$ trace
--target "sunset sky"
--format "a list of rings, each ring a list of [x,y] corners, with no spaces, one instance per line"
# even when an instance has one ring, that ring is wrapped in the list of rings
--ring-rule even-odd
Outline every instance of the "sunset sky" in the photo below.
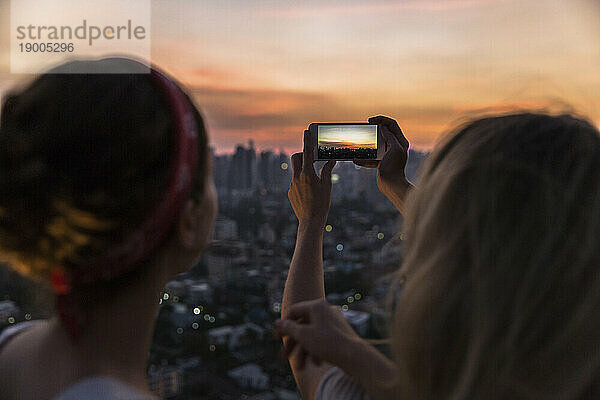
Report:
[[[353,147],[366,147],[377,148],[377,127],[374,125],[370,126],[352,125],[330,126],[323,125],[318,127],[318,146],[330,146],[350,148]]]
[[[370,115],[383,114],[396,118],[414,148],[429,149],[438,137],[463,119],[486,112],[544,108],[554,111],[576,111],[600,126],[600,0],[501,0],[305,1],[275,0],[163,0],[152,2],[152,59],[186,84],[206,117],[212,143],[219,152],[231,152],[236,144],[252,139],[258,148],[292,151],[300,149],[302,133],[310,122],[365,122]],[[0,92],[24,77],[9,74],[9,1],[0,0]]]

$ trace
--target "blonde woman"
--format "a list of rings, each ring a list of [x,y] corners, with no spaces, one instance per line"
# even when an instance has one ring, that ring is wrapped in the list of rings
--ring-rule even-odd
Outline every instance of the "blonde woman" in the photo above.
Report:
[[[293,370],[305,399],[546,399],[579,400],[600,398],[600,207],[600,139],[598,130],[586,121],[566,115],[558,116],[525,113],[480,119],[464,125],[440,142],[425,164],[419,185],[407,197],[404,228],[407,236],[403,262],[396,279],[403,283],[390,326],[394,363],[384,357],[354,333],[339,311],[326,303],[323,296],[319,238],[316,227],[311,240],[300,233],[286,288],[282,318],[276,326],[284,340]],[[324,214],[311,211],[328,204],[327,173],[319,179],[295,178],[289,194],[302,226],[311,226]],[[404,160],[406,151],[399,128],[388,159]],[[379,166],[380,178],[387,177],[389,161]],[[396,186],[396,200],[402,199],[409,189]],[[403,168],[397,169],[395,182],[404,182]],[[299,302],[300,292],[309,293]]]

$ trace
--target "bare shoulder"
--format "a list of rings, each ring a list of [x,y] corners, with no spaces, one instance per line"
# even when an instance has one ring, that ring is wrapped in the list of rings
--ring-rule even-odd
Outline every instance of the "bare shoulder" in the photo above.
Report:
[[[1,333],[0,350],[0,371],[5,368],[7,363],[16,361],[20,358],[25,357],[39,339],[42,333],[47,331],[48,324],[48,320],[38,320],[25,323],[21,323],[7,328]]]
[[[6,399],[23,398],[23,394],[42,383],[43,379],[38,372],[40,344],[47,333],[48,327],[48,321],[36,321],[36,323],[5,335],[6,340],[0,351],[0,391]]]

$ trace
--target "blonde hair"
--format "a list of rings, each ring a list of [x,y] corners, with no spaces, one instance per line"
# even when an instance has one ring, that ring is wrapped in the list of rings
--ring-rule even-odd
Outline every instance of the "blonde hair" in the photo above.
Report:
[[[403,281],[392,325],[392,346],[397,360],[404,399],[577,399],[600,398],[597,386],[600,375],[600,137],[597,129],[587,122],[567,115],[557,116],[523,113],[480,119],[462,126],[443,140],[431,154],[424,167],[419,185],[409,197],[405,222],[406,239],[404,260],[396,281]]]

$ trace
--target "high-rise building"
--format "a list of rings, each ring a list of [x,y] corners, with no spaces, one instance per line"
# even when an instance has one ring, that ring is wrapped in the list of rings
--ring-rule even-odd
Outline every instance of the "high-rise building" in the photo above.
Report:
[[[277,172],[274,168],[275,160],[275,156],[271,150],[261,151],[258,161],[257,171],[258,173],[257,180],[259,188],[268,188],[274,184],[275,184],[275,176]]]
[[[272,168],[275,174],[275,179],[274,186],[279,190],[286,190],[289,186],[291,178],[291,169],[290,157],[281,150],[278,156],[274,157],[276,161]]]
[[[250,140],[248,149],[241,145],[237,145],[234,153],[231,159],[230,166],[228,173],[227,185],[230,189],[245,190],[254,188],[256,185],[256,154],[253,142],[254,141]]]

